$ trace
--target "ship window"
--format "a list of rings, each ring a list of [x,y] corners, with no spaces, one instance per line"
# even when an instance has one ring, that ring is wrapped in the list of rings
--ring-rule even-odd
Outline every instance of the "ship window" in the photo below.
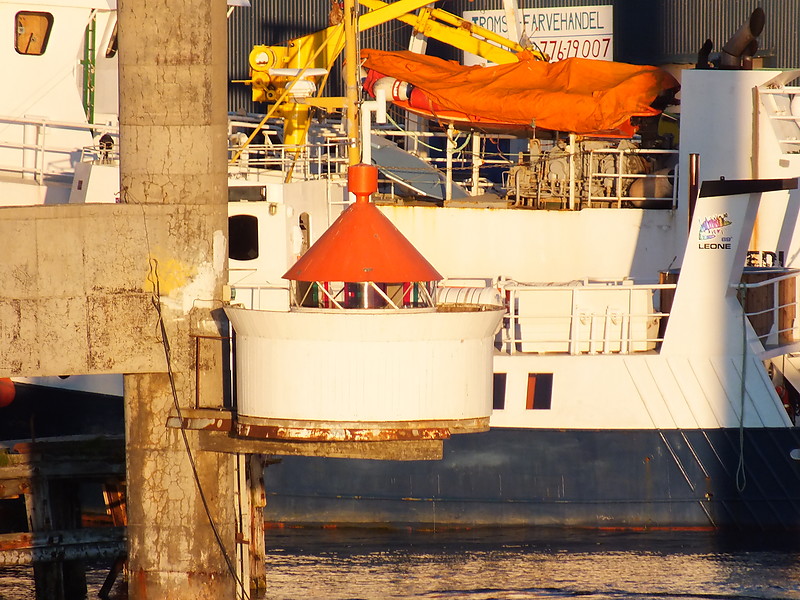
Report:
[[[248,201],[253,202],[265,200],[264,190],[264,186],[228,186],[228,202],[235,202]]]
[[[526,398],[526,409],[531,410],[546,410],[551,408],[551,404],[553,373],[529,373]]]
[[[28,55],[42,55],[46,49],[53,23],[53,15],[45,12],[20,11],[16,14],[15,21],[15,49],[19,54]]]
[[[304,254],[309,249],[310,243],[310,218],[308,213],[304,212],[299,215],[298,223],[302,236],[301,248],[300,255]]]
[[[234,215],[229,218],[229,259],[244,261],[256,259],[259,255],[258,232],[258,221],[257,217],[250,215]]]
[[[505,398],[507,373],[495,373],[493,376],[493,409],[500,410],[505,409]]]

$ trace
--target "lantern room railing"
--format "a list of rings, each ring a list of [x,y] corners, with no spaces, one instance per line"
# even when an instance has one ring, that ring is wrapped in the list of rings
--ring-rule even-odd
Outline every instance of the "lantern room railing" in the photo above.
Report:
[[[388,283],[366,282],[320,282],[294,281],[291,285],[291,308],[354,309],[381,309],[394,310],[428,308],[433,308],[435,304],[434,299],[436,286],[436,282],[408,282]]]

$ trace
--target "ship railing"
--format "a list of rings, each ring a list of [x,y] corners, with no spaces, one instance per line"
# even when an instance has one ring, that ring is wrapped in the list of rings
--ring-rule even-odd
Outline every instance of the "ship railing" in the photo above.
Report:
[[[245,176],[256,176],[265,171],[284,174],[289,181],[329,178],[345,173],[348,162],[347,138],[332,128],[315,129],[312,142],[300,145],[276,143],[272,138],[279,139],[280,131],[265,126],[259,130],[258,139],[264,139],[263,143],[246,143],[252,131],[259,126],[259,122],[231,119],[229,123],[228,150],[229,173]]]
[[[455,132],[406,131],[375,129],[374,133],[400,141],[407,151],[444,173],[446,201],[452,198],[452,186],[458,180],[474,197],[488,191],[502,191],[516,198],[514,206],[526,206],[532,201],[536,208],[543,202],[559,201],[561,208],[575,209],[597,207],[644,207],[675,208],[677,204],[677,188],[674,174],[655,166],[674,163],[678,150],[630,147],[604,148],[586,148],[572,135],[568,146],[543,149],[540,142],[534,153],[514,151],[510,140],[519,140],[516,136],[505,134],[484,135],[477,132],[466,134]],[[498,168],[502,171],[501,179],[495,183],[480,174]],[[526,167],[530,172],[521,184],[522,177],[509,177],[512,169]],[[642,194],[631,195],[631,186],[635,180],[642,180]],[[501,140],[509,140],[509,152],[499,151]],[[488,152],[485,141],[492,141],[494,150]]]
[[[116,145],[111,148],[98,144],[90,146],[86,146],[81,149],[80,162],[92,162],[98,164],[119,165],[119,151]]]
[[[445,200],[452,199],[452,186],[459,181],[473,197],[484,193],[489,189],[502,185],[502,181],[495,183],[481,176],[481,169],[497,168],[508,169],[515,163],[516,154],[505,154],[501,152],[487,152],[483,141],[489,139],[494,142],[502,140],[517,140],[516,136],[505,134],[483,135],[478,132],[466,134],[452,130],[446,131],[414,131],[376,129],[372,132],[390,139],[403,140],[405,150],[443,173],[445,180]]]
[[[757,281],[742,282],[736,286],[737,296],[754,330],[766,353],[773,354],[787,354],[787,347],[800,345],[800,311],[798,311],[798,280],[799,270],[783,270],[779,274]]]
[[[667,156],[677,156],[678,150],[629,148],[590,149],[589,171],[587,193],[587,208],[599,203],[607,204],[611,202],[617,208],[621,208],[624,202],[635,207],[646,207],[659,203],[667,205],[674,210],[677,206],[677,165],[673,172],[629,172],[631,165],[637,163],[636,158],[648,161]],[[642,180],[641,191],[663,191],[669,194],[630,195],[631,187],[636,180]],[[597,169],[603,165],[605,156],[614,160],[614,170],[609,172]],[[603,189],[605,193],[601,195],[592,192],[596,189]]]
[[[570,135],[570,145],[560,141],[552,147],[544,148],[540,141],[536,150],[526,154],[520,152],[518,161],[504,174],[503,185],[509,196],[515,198],[514,206],[577,210],[585,208],[673,208],[677,205],[675,179],[668,166],[676,162],[677,150],[639,148],[626,141],[614,142],[607,140],[578,140],[576,136]],[[618,147],[612,148],[611,143],[617,143]]]
[[[272,284],[268,283],[255,284],[244,281],[248,274],[254,273],[256,270],[244,269],[230,269],[231,304],[240,304],[246,308],[256,310],[288,310],[290,301],[290,289],[287,283]]]
[[[675,290],[676,284],[634,284],[629,280],[595,282],[583,281],[564,284],[525,284],[517,282],[504,282],[501,289],[505,294],[507,310],[500,334],[500,349],[508,353],[620,354],[654,351],[663,339],[662,319],[669,315],[654,309],[654,299],[660,295],[661,290]]]
[[[47,180],[63,178],[68,181],[72,179],[75,164],[81,159],[82,151],[78,144],[70,145],[62,141],[66,136],[84,132],[92,136],[105,133],[118,137],[118,127],[95,124],[51,120],[35,117],[16,117],[0,116],[0,173],[30,180],[41,185]]]
[[[346,148],[343,143],[335,140],[317,144],[297,145],[273,144],[250,144],[245,151],[241,152],[235,162],[229,162],[229,174],[256,175],[264,171],[278,172],[285,175],[290,174],[292,180],[305,180],[330,178],[344,172],[347,164]],[[238,153],[239,147],[229,146],[228,156],[230,160]]]

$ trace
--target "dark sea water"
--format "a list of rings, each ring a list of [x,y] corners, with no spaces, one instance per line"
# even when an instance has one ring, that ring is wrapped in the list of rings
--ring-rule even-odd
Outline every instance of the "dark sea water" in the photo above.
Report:
[[[268,530],[267,535],[267,565],[269,588],[266,599],[428,599],[513,600],[578,598],[582,600],[636,600],[654,598],[662,600],[775,599],[800,599],[800,536],[726,536],[689,532],[631,532],[497,531],[430,533],[402,533],[367,530]],[[32,582],[28,570],[0,568],[0,598],[11,600],[33,599]],[[94,565],[88,574],[94,598],[105,576],[105,565]],[[123,598],[118,585],[112,597]]]
[[[659,598],[743,598],[800,599],[800,539],[796,536],[786,538],[724,537],[693,533],[613,533],[549,531],[484,532],[404,535],[330,531],[314,532],[268,532],[270,589],[269,599],[305,598],[468,598],[473,600],[555,598],[620,599]]]

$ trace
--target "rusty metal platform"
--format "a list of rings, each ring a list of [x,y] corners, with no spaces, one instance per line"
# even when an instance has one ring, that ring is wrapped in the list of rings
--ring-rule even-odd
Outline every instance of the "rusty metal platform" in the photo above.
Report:
[[[382,460],[439,460],[442,456],[442,440],[450,436],[447,430],[433,423],[429,432],[417,432],[415,439],[400,438],[391,439],[378,435],[362,435],[358,432],[348,437],[343,435],[341,439],[323,438],[310,438],[306,441],[291,441],[280,439],[268,439],[267,434],[273,430],[268,427],[239,423],[231,411],[208,408],[183,408],[179,415],[174,411],[167,421],[168,427],[199,431],[201,447],[205,450],[227,453],[304,456],[320,456]],[[241,435],[244,430],[250,435]]]

